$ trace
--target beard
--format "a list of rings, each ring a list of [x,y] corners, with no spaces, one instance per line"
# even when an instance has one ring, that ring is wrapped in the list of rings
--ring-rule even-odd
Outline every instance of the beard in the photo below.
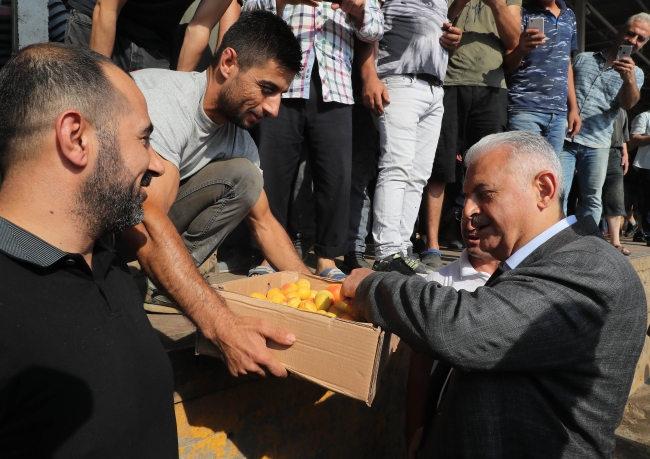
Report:
[[[148,185],[152,177],[150,172],[145,173],[140,185],[127,167],[121,157],[117,135],[113,127],[107,126],[97,130],[98,148],[98,158],[94,169],[81,187],[76,200],[76,214],[82,218],[86,226],[88,234],[94,238],[109,233],[118,233],[127,227],[136,225],[144,219],[142,204],[147,195],[141,194],[140,187]]]
[[[258,113],[252,110],[243,110],[241,109],[242,103],[235,95],[235,89],[239,76],[238,74],[234,80],[220,91],[215,102],[216,106],[221,114],[227,118],[230,122],[243,129],[248,130],[252,129],[256,123],[250,123],[246,121],[245,114],[250,111],[260,118],[264,118],[264,113]]]

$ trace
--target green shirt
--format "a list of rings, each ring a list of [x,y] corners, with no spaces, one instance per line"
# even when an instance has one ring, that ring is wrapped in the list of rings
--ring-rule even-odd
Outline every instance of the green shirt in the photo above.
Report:
[[[506,88],[505,78],[502,65],[505,49],[499,38],[496,24],[491,9],[480,0],[470,0],[461,13],[456,25],[463,31],[462,39],[454,55],[450,58],[444,83],[445,85],[456,86],[464,85],[473,86],[484,86]],[[507,5],[522,6],[522,0],[505,0]],[[454,0],[448,0],[448,5],[452,4]]]

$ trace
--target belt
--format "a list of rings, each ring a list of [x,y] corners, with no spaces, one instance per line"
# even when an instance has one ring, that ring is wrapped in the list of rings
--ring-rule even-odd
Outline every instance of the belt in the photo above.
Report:
[[[425,81],[434,86],[442,86],[442,83],[438,77],[429,74],[423,73],[420,73],[416,74],[407,74],[411,77]]]

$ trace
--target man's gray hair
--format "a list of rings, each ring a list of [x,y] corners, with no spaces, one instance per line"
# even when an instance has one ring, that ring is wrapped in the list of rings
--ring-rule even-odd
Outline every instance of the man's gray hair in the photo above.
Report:
[[[564,196],[565,188],[563,171],[558,155],[547,140],[539,134],[523,131],[510,131],[486,136],[469,149],[465,157],[465,163],[468,168],[479,158],[497,149],[505,149],[510,154],[510,171],[514,173],[519,180],[522,187],[529,187],[532,179],[539,173],[546,170],[550,171],[557,177],[558,196],[561,202]]]
[[[650,14],[643,12],[636,14],[628,18],[624,25],[623,29],[629,29],[629,28],[634,21],[642,22],[649,26],[650,26]]]

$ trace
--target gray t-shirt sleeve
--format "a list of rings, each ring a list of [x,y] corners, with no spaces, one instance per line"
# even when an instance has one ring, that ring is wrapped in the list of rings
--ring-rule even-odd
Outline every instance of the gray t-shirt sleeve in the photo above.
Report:
[[[169,78],[169,71],[154,69],[149,69],[135,72],[132,75],[138,86],[143,93],[147,102],[148,112],[154,127],[150,140],[153,149],[161,156],[179,169],[183,154],[192,132],[192,116],[194,112],[182,101],[190,94],[186,93],[194,88],[188,86],[182,88],[176,78]],[[184,97],[170,97],[169,94],[183,94]]]

